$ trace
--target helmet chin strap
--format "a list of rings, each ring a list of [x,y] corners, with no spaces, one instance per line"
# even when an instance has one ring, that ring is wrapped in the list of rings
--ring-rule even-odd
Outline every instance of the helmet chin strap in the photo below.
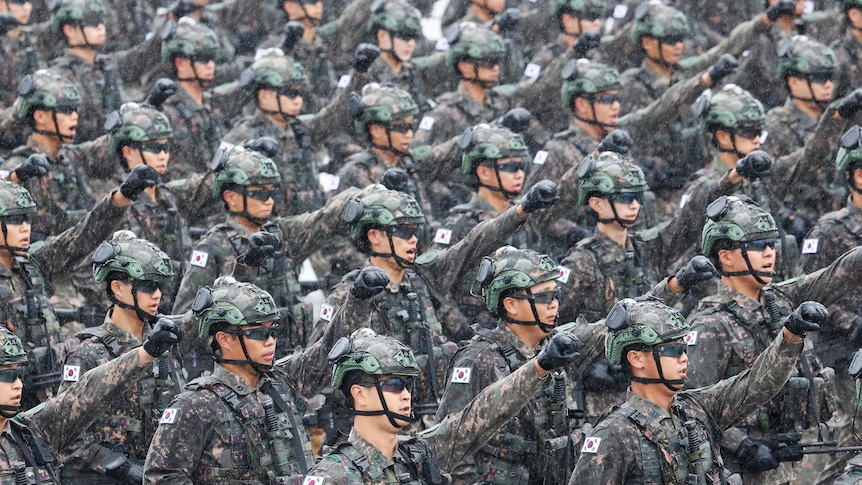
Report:
[[[398,266],[404,269],[408,268],[413,266],[413,262],[409,261],[408,260],[397,255],[395,250],[394,245],[391,234],[387,231],[385,231],[387,235],[388,241],[390,248],[391,253],[387,253],[369,252],[370,256],[386,258],[392,257]]]
[[[0,416],[7,419],[11,419],[15,417],[20,411],[20,406],[0,405]]]
[[[378,416],[385,415],[392,426],[400,429],[406,426],[396,423],[395,418],[410,423],[418,420],[411,406],[411,413],[409,416],[393,412],[388,409],[379,381],[375,381],[374,385],[382,405],[383,409],[375,411],[367,411],[353,410],[353,414],[360,416]]]
[[[409,152],[402,151],[395,148],[392,143],[391,136],[391,132],[390,128],[388,124],[380,124],[380,126],[383,126],[386,133],[388,145],[381,145],[377,144],[372,141],[370,143],[372,148],[375,148],[384,151],[393,153],[398,156],[402,156],[409,155]]]
[[[790,94],[790,98],[793,99],[804,102],[810,102],[816,105],[821,111],[825,110],[828,106],[832,100],[820,100],[816,99],[813,89],[811,85],[811,81],[806,77],[806,82],[810,96],[808,97],[802,97],[793,95],[790,89],[789,84],[786,79],[787,90]]]
[[[655,58],[650,56],[645,54],[648,59],[656,63],[665,68],[672,69],[676,68],[677,64],[673,64],[665,60],[663,54],[662,50],[663,44],[661,38],[655,38],[658,42],[659,57]]]
[[[238,338],[246,360],[215,358],[216,362],[223,364],[242,365],[248,365],[260,375],[269,371],[273,368],[273,364],[263,364],[256,362],[250,357],[245,344],[245,337],[242,335],[234,335]]]
[[[614,218],[598,218],[597,222],[605,224],[610,224],[615,222],[619,224],[622,228],[628,229],[634,227],[637,223],[637,218],[633,221],[628,221],[620,218],[616,210],[614,203],[609,200],[608,201],[614,215]]]
[[[749,275],[753,276],[756,281],[762,285],[770,284],[760,277],[774,277],[774,272],[755,271],[752,266],[746,249],[743,246],[741,249],[742,255],[748,269],[744,271],[730,272],[720,271],[720,275],[728,277],[735,277]]]
[[[243,211],[228,211],[229,215],[237,217],[242,217],[259,226],[263,226],[265,224],[269,221],[269,217],[264,218],[260,217],[253,216],[248,212],[247,205],[247,195],[244,187],[243,190]]]
[[[13,257],[17,256],[17,252],[22,252],[26,254],[29,250],[29,248],[17,247],[9,245],[4,243],[5,244],[0,245],[0,248],[6,249]],[[2,230],[4,241],[8,242],[8,231],[6,223],[4,219],[0,217],[0,228]]]
[[[730,153],[735,155],[740,159],[746,156],[748,154],[744,154],[738,150],[736,142],[736,133],[731,131],[731,137],[732,149],[728,149],[718,146],[718,151],[721,153]],[[718,145],[717,140],[715,145]]]
[[[644,378],[631,375],[630,380],[643,384],[663,384],[670,390],[673,392],[677,392],[681,390],[685,383],[685,379],[664,379],[663,370],[660,359],[660,351],[654,347],[652,349],[652,354],[659,374],[659,378]]]
[[[214,81],[210,80],[205,80],[200,78],[195,63],[198,61],[195,61],[194,57],[189,58],[194,76],[192,77],[184,77],[186,78],[177,77],[177,80],[183,82],[196,81],[203,90],[209,89]]]
[[[70,136],[64,135],[60,132],[59,125],[57,118],[56,109],[50,109],[55,130],[54,132],[36,129],[33,129],[33,132],[39,134],[47,136],[54,137],[59,139],[61,143],[70,143],[74,142],[75,136]]]
[[[145,323],[151,324],[155,324],[159,319],[158,315],[151,315],[139,307],[138,303],[137,294],[138,291],[133,281],[131,282],[132,288],[131,292],[134,304],[130,305],[119,300],[111,290],[109,284],[108,291],[108,296],[112,303],[121,308],[134,311],[139,320]]]
[[[498,184],[497,186],[492,186],[479,182],[477,186],[482,187],[494,192],[499,192],[506,198],[510,200],[520,195],[521,191],[517,192],[510,191],[503,189],[503,186],[499,172],[498,160],[494,160],[494,170],[495,174]]]
[[[534,300],[530,299],[529,300],[531,311],[534,317],[534,321],[524,321],[513,319],[505,315],[501,318],[504,322],[523,326],[537,326],[546,334],[554,330],[556,321],[554,324],[547,324],[540,321]],[[526,292],[529,296],[531,293],[530,288],[526,288]]]
[[[258,104],[260,111],[267,115],[276,116],[281,118],[288,123],[296,118],[296,116],[284,112],[283,107],[281,101],[281,95],[276,90],[276,98],[278,109],[277,111],[269,110],[264,109]]]
[[[592,115],[591,119],[584,118],[578,115],[577,113],[573,108],[574,114],[574,118],[585,123],[596,126],[603,130],[604,133],[607,134],[614,130],[618,126],[602,123],[597,120],[596,113],[594,104],[595,102],[593,98],[583,98],[588,100],[591,109]]]

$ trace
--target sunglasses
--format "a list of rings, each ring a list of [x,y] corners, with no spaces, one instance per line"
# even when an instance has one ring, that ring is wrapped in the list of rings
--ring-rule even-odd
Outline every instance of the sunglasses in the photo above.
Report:
[[[389,131],[402,134],[405,134],[411,131],[415,131],[415,123],[401,123],[397,124],[389,123],[387,126]]]
[[[510,295],[514,298],[519,299],[531,300],[535,303],[540,304],[549,304],[555,300],[559,301],[561,297],[561,290],[557,288],[558,289],[523,295],[518,294]]]
[[[601,18],[601,14],[599,13],[589,12],[585,12],[583,13],[578,13],[577,15],[578,19],[582,20],[583,21],[588,21],[590,22],[595,21]]]
[[[361,386],[366,387],[378,386],[382,391],[386,392],[399,394],[406,389],[412,392],[414,381],[414,377],[394,377],[377,381],[370,383],[360,383]]]
[[[200,54],[195,56],[192,58],[192,62],[205,64],[215,60],[215,55],[211,54]]]
[[[394,37],[400,40],[409,42],[409,41],[418,39],[420,34],[413,32],[394,32]]]
[[[387,231],[391,236],[406,240],[408,240],[415,236],[417,238],[420,231],[420,229],[418,226],[410,225],[398,225],[387,228]]]
[[[498,171],[506,173],[516,173],[521,171],[525,171],[527,164],[524,162],[509,162],[511,163],[499,164],[495,164],[495,167]]]
[[[611,105],[620,100],[619,94],[605,93],[607,94],[603,94],[597,95],[593,97],[593,102],[604,105]]]
[[[682,35],[670,35],[668,36],[660,37],[659,40],[661,44],[668,45],[674,45],[680,43],[684,41],[686,36]]]
[[[274,324],[269,327],[262,326],[249,329],[239,330],[230,333],[237,336],[243,336],[255,341],[266,341],[271,338],[277,338],[279,328],[279,324]]]
[[[170,142],[140,142],[135,145],[140,150],[148,153],[157,154],[161,153],[163,151],[166,153],[170,153],[171,149]]]
[[[265,202],[272,198],[274,198],[277,192],[277,189],[257,189],[253,190],[247,189],[243,192],[247,197],[258,201]]]
[[[807,76],[808,81],[812,83],[819,84],[823,84],[833,81],[834,73],[830,72],[825,72],[821,73],[813,73]]]
[[[18,368],[12,368],[4,369],[0,370],[0,382],[7,383],[14,383],[19,379],[23,379],[25,372],[25,368],[20,367]]]
[[[95,18],[90,18],[82,20],[81,22],[81,26],[84,27],[94,27],[105,24],[105,22],[103,18],[93,17]]]
[[[19,214],[17,215],[4,216],[2,219],[6,225],[20,225],[26,222],[29,223],[29,214]]]
[[[767,247],[775,249],[775,238],[765,238],[767,239],[762,239],[751,241],[741,243],[740,246],[748,251],[752,251],[759,252],[765,251]]]
[[[735,133],[738,137],[751,140],[759,136],[762,136],[763,132],[762,126],[755,126],[751,127],[741,127],[735,130]]]
[[[65,106],[58,106],[54,108],[53,107],[53,111],[60,114],[69,115],[78,111],[78,107],[76,106],[67,105]]]
[[[681,357],[682,355],[687,353],[688,344],[684,343],[671,343],[667,344],[659,345],[653,347],[654,352],[657,352],[660,356],[664,357],[668,357],[677,359]]]
[[[16,5],[23,5],[32,1],[30,0],[7,0],[8,3]]]
[[[496,66],[500,65],[500,59],[496,58],[483,58],[475,61],[476,65],[481,68],[492,68]]]
[[[295,88],[282,88],[279,92],[280,95],[285,97],[292,98],[304,97],[304,90]]]
[[[162,290],[164,285],[162,282],[155,281],[149,280],[136,280],[132,282],[133,288],[138,291],[143,293],[152,294],[156,292],[156,290]]]
[[[636,201],[642,205],[644,201],[644,197],[643,193],[639,192],[628,192],[624,193],[618,193],[609,195],[608,200],[613,203],[617,203],[625,205],[629,205]]]

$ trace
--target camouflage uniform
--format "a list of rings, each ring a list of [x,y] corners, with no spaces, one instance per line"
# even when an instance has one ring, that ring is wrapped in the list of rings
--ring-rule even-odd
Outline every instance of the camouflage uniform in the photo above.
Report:
[[[23,77],[47,66],[37,39],[38,35],[46,35],[47,33],[38,32],[32,26],[21,26],[19,37],[14,37],[8,34],[0,37],[0,81],[3,86],[0,90],[0,104],[4,107],[11,107],[18,95],[16,88]]]
[[[853,35],[854,30],[850,25],[849,19],[844,18],[842,22],[844,29],[843,35],[833,43],[829,45],[836,55],[837,73],[833,98],[844,96],[862,84],[862,53],[860,53],[860,43]],[[862,9],[862,3],[857,0],[843,0],[839,3],[843,18],[847,16],[847,12],[852,8]]]

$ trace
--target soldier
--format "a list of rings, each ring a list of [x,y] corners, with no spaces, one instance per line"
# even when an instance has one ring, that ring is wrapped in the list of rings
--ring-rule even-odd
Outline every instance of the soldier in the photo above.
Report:
[[[108,284],[106,292],[113,305],[102,325],[87,329],[76,336],[82,343],[65,358],[61,392],[71,387],[87,371],[121,356],[130,349],[138,346],[160,321],[158,309],[163,287],[174,277],[169,257],[151,242],[136,238],[129,231],[118,231],[110,241],[103,242],[93,256],[93,270],[96,281]],[[143,464],[150,441],[158,424],[158,418],[185,381],[178,370],[179,365],[169,352],[160,356],[151,373],[140,377],[137,384],[112,401],[107,410],[65,450],[63,481],[69,484],[141,483],[143,476]]]
[[[124,393],[139,379],[151,371],[154,360],[183,338],[183,331],[170,320],[163,319],[147,335],[142,345],[131,349],[110,362],[96,368],[80,377],[79,381],[67,391],[51,399],[37,409],[20,415],[24,370],[28,363],[28,355],[20,339],[5,328],[0,328],[0,375],[0,426],[2,433],[0,446],[3,464],[0,477],[5,483],[60,483],[57,455],[114,400]]]
[[[862,0],[841,0],[839,4],[845,18],[844,23],[845,27],[843,36],[830,45],[836,56],[836,63],[838,67],[836,74],[834,97],[837,98],[845,95],[862,84],[862,76],[860,50],[862,42]]]
[[[862,247],[846,253],[829,266],[815,272],[774,284],[776,225],[771,215],[745,196],[724,196],[709,205],[701,239],[701,252],[711,259],[722,276],[718,294],[701,299],[697,313],[691,320],[692,334],[688,341],[690,362],[688,385],[694,388],[713,384],[751,367],[755,359],[780,330],[783,318],[805,300],[814,300],[830,306],[857,286],[858,277],[862,277]],[[731,469],[742,471],[744,480],[751,483],[787,483],[795,480],[795,473],[787,464],[780,466],[771,440],[779,433],[815,427],[841,410],[834,399],[834,372],[822,366],[810,348],[802,353],[799,370],[779,395],[749,415],[735,427],[726,430],[721,440],[726,462]]]
[[[508,376],[530,359],[535,356],[554,331],[559,303],[558,277],[560,269],[551,258],[528,249],[521,250],[508,246],[495,251],[494,259],[484,259],[481,285],[487,310],[499,318],[495,329],[480,329],[470,342],[461,344],[450,364],[451,373],[437,413],[440,422],[449,414],[458,412],[486,387]],[[574,467],[572,455],[581,438],[574,415],[574,403],[568,390],[575,386],[563,369],[553,373],[552,383],[538,391],[516,417],[512,419],[483,447],[474,455],[466,457],[453,471],[454,478],[471,484],[481,477],[481,483],[512,483],[514,476],[518,483],[564,483]]]
[[[198,338],[212,337],[211,345],[218,359],[213,374],[190,381],[185,390],[176,396],[162,415],[145,462],[144,483],[210,483],[228,480],[237,483],[298,483],[314,462],[309,440],[301,420],[308,404],[300,394],[292,377],[280,366],[273,366],[280,317],[277,303],[269,293],[249,283],[241,283],[226,275],[216,280],[214,286],[200,288],[192,308],[198,319]]]
[[[599,485],[624,483],[705,484],[742,484],[738,474],[732,475],[725,469],[719,444],[723,431],[773,396],[787,381],[792,373],[807,331],[816,331],[826,316],[826,308],[815,302],[804,302],[775,329],[780,330],[749,370],[709,387],[682,391],[686,378],[689,325],[679,313],[655,299],[636,300],[625,299],[616,304],[605,321],[608,333],[605,342],[605,354],[610,362],[622,366],[631,383],[629,398],[621,405],[612,407],[584,441],[578,462],[568,484],[590,483]]]
[[[30,0],[4,1],[0,8],[0,12],[7,12],[3,17],[0,40],[0,85],[0,105],[7,107],[11,106],[17,97],[16,87],[24,76],[46,66],[44,56],[38,43],[38,37],[47,35],[41,28],[30,25],[30,15],[32,11],[32,5]],[[3,140],[9,146],[3,148],[12,148],[23,143],[23,135],[16,142]]]
[[[306,481],[339,485],[357,485],[410,480],[414,483],[443,483],[448,477],[447,473],[464,457],[476,452],[497,432],[498,428],[520,411],[534,393],[547,384],[549,373],[578,359],[580,343],[572,334],[567,332],[555,334],[535,358],[528,361],[513,373],[483,391],[461,411],[451,415],[419,438],[399,439],[397,435],[411,422],[416,420],[412,403],[413,382],[420,373],[420,368],[409,347],[391,337],[376,335],[364,328],[339,341],[329,355],[335,362],[332,382],[333,388],[341,390],[356,416],[355,423],[346,442],[340,444],[308,473]]]

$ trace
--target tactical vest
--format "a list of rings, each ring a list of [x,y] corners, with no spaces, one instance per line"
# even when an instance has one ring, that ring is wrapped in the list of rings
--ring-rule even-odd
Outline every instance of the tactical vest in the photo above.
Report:
[[[221,423],[229,426],[231,447],[229,451],[230,461],[222,460],[222,464],[231,464],[232,468],[199,467],[193,481],[201,484],[298,485],[303,482],[303,477],[314,464],[310,441],[302,422],[302,417],[307,408],[307,402],[297,394],[285,380],[286,376],[277,374],[270,380],[272,388],[283,403],[292,403],[286,411],[262,389],[241,397],[212,376],[204,376],[188,384],[187,389],[195,391],[207,390],[219,397],[222,408],[218,414]]]
[[[24,460],[17,462],[9,463],[10,469],[0,471],[0,485],[11,485],[50,484],[61,485],[54,466],[60,467],[59,462],[53,452],[44,439],[16,419],[10,419],[7,425],[11,427],[12,435],[11,439],[17,446],[23,456]]]
[[[324,459],[334,459],[344,462],[339,458],[346,458],[348,463],[347,472],[348,485],[363,485],[367,483],[394,485],[447,485],[450,481],[441,474],[439,466],[436,459],[425,446],[420,445],[416,438],[410,438],[403,441],[400,436],[396,451],[400,456],[401,460],[394,460],[394,470],[385,470],[376,463],[360,453],[351,443],[344,442],[336,446],[335,450]]]

